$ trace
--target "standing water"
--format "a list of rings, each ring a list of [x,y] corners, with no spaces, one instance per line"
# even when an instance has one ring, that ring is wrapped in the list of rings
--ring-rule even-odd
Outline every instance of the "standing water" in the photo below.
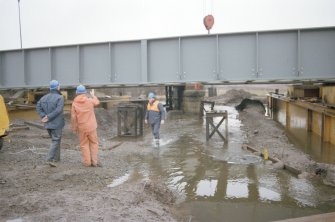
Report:
[[[139,159],[136,163],[132,162],[133,168],[131,172],[137,175],[142,174],[146,179],[163,182],[176,192],[179,199],[178,208],[185,217],[185,221],[232,221],[237,222],[242,221],[257,222],[278,220],[329,212],[335,210],[335,192],[333,188],[322,184],[320,180],[306,179],[299,179],[286,171],[274,169],[269,165],[265,165],[262,159],[241,148],[246,135],[240,128],[241,124],[238,118],[238,113],[234,108],[217,105],[215,109],[228,110],[228,141],[224,141],[215,133],[212,138],[206,141],[206,124],[204,119],[199,119],[198,116],[193,116],[170,112],[168,120],[161,130],[161,143],[158,148],[151,143],[152,138],[149,134],[144,138],[147,148],[152,150],[151,154]],[[214,117],[214,126],[222,119]],[[219,131],[224,132],[224,124],[222,124]]]
[[[291,142],[298,148],[308,155],[314,160],[318,162],[324,163],[335,164],[335,145],[328,142],[323,142],[320,136],[314,133],[307,130],[306,117],[300,112],[294,111],[294,121],[291,121],[289,126],[286,125],[286,116],[284,110],[278,110],[275,118],[280,124],[284,126],[286,130],[286,134]]]

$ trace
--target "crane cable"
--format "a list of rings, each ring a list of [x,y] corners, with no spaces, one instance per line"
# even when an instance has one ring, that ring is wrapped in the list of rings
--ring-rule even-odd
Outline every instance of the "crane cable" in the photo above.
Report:
[[[208,14],[213,14],[213,0],[210,0],[210,13],[207,13],[207,1],[209,0],[203,0],[203,16],[210,15]]]

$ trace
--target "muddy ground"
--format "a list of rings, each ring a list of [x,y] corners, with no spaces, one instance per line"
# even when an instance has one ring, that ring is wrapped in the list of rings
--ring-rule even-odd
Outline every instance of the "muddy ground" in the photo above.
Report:
[[[13,128],[17,129],[10,132],[10,136],[5,141],[4,146],[0,152],[0,221],[123,221],[189,221],[187,215],[181,215],[177,212],[179,197],[158,180],[144,180],[137,178],[130,178],[120,185],[111,185],[119,178],[126,174],[131,160],[137,156],[152,152],[152,149],[145,148],[143,140],[130,138],[123,139],[117,138],[117,127],[116,112],[114,108],[107,110],[98,107],[96,114],[99,126],[98,133],[100,140],[99,158],[104,167],[82,167],[77,137],[70,131],[70,114],[66,113],[66,125],[63,132],[61,160],[57,167],[51,167],[45,163],[45,158],[50,142],[46,131],[35,126],[25,124],[24,120],[12,120]],[[327,183],[333,184],[332,176],[333,166],[316,163],[292,145],[287,138],[282,127],[264,115],[258,106],[249,106],[239,113],[243,125],[242,127],[247,133],[247,139],[245,143],[256,148],[267,147],[270,155],[305,172],[304,176],[319,177]],[[252,98],[256,96],[243,91],[230,90],[212,99],[218,103],[235,106],[244,98]],[[145,127],[143,136],[148,136],[151,132]],[[316,175],[316,172],[323,172],[323,175]],[[28,126],[29,129],[22,128],[18,126]],[[35,124],[41,124],[36,119]]]

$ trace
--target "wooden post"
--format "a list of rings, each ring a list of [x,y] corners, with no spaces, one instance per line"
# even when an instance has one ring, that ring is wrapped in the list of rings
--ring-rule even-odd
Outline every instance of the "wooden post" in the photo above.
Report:
[[[324,136],[325,132],[325,113],[323,112],[322,112],[321,116],[322,114],[321,121],[321,141],[322,143],[325,142],[325,134]]]
[[[201,101],[200,108],[200,112],[199,114],[200,118],[203,117],[204,112],[208,112],[207,111],[204,106],[206,105],[204,104],[208,104],[212,107],[210,107],[210,111],[213,111],[214,109],[215,102],[211,101]]]
[[[227,141],[228,129],[228,115],[227,111],[221,112],[212,111],[210,112],[206,112],[206,139],[207,141],[213,136],[215,132],[225,141]],[[223,136],[219,130],[220,125],[222,124],[224,120],[226,120],[225,127],[225,136]],[[221,117],[221,118],[220,122],[216,125],[214,125],[214,123],[213,118],[215,117]],[[210,133],[210,125],[211,125],[213,130]]]

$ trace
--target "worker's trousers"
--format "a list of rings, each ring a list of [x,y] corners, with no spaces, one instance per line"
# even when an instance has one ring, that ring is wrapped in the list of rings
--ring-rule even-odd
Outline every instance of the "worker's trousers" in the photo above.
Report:
[[[51,143],[47,157],[47,161],[60,161],[60,146],[62,134],[62,129],[47,129],[48,133],[51,138],[52,142]]]
[[[152,133],[154,137],[154,139],[159,139],[160,137],[159,133],[160,129],[160,119],[159,121],[155,121],[155,122],[150,124],[151,126]]]
[[[82,132],[79,130],[80,150],[81,150],[83,165],[85,166],[89,166],[93,165],[93,166],[97,165],[98,161],[98,150],[99,146],[96,128],[95,130],[88,132]]]

